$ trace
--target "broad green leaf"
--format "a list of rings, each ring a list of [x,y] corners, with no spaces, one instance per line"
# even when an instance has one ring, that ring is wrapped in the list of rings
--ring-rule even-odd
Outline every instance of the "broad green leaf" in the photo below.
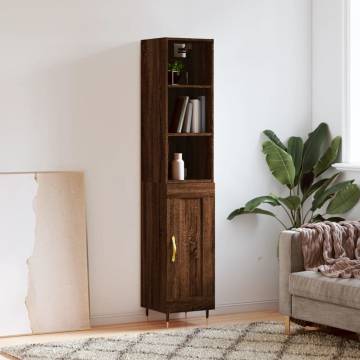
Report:
[[[336,216],[334,217],[330,217],[325,220],[327,221],[336,222],[345,221],[345,218],[340,217],[336,217]]]
[[[318,214],[311,219],[313,223],[325,221],[325,219],[322,215]]]
[[[340,182],[336,184],[331,187],[326,189],[323,191],[319,193],[316,194],[318,195],[314,198],[312,206],[312,210],[314,210],[320,208],[324,205],[326,201],[332,198],[336,193],[354,182],[354,180],[349,180],[351,181],[346,181]]]
[[[274,217],[277,217],[272,212],[258,208],[255,209],[251,211],[246,211],[244,207],[237,209],[230,213],[227,219],[230,220],[231,220],[237,216],[247,214],[257,214],[266,215]]]
[[[301,201],[299,197],[297,196],[289,196],[285,198],[279,198],[279,201],[285,205],[285,206],[291,210],[296,210],[299,208]]]
[[[349,184],[348,186],[338,191],[329,204],[326,212],[329,214],[340,214],[345,213],[351,209],[356,205],[360,198],[360,191],[359,187],[355,184]]]
[[[325,179],[325,180],[321,185],[315,192],[311,208],[313,211],[320,207],[319,204],[324,204],[325,201],[321,200],[322,201],[318,200],[323,194],[326,190],[326,188],[340,175],[340,171],[329,178]]]
[[[273,142],[278,146],[285,151],[287,151],[287,149],[285,145],[283,143],[272,130],[264,130],[263,133]]]
[[[312,172],[308,172],[310,173],[301,174],[300,181],[300,187],[303,194],[305,194],[312,185],[312,184],[314,180],[314,175]]]
[[[315,183],[309,188],[307,190],[304,194],[302,200],[302,204],[317,190],[326,182],[330,179],[326,178],[324,179],[322,179]]]
[[[267,195],[269,196],[263,196],[257,197],[247,202],[244,207],[246,211],[251,211],[258,207],[260,204],[264,203],[269,204],[273,206],[279,206],[280,204],[278,200],[275,196],[271,195]]]
[[[330,187],[326,189],[325,193],[330,194],[334,194],[339,191],[346,187],[347,187],[347,185],[351,184],[355,181],[353,180],[346,180],[348,181],[344,181],[337,183]]]
[[[312,222],[321,222],[326,221],[337,222],[344,221],[345,219],[341,217],[335,216],[334,217],[330,217],[326,218],[319,214],[316,215],[316,216],[312,218]]]
[[[288,148],[287,152],[291,155],[294,163],[295,169],[295,175],[296,179],[295,183],[296,185],[300,172],[302,163],[303,147],[303,142],[302,138],[298,137],[290,137],[288,141]]]
[[[321,123],[314,131],[310,133],[308,138],[304,144],[303,159],[303,172],[306,173],[310,172],[318,161],[320,156],[321,151],[328,137],[329,132],[327,123]]]
[[[334,174],[329,178],[325,179],[325,180],[322,184],[317,190],[314,195],[314,199],[318,198],[326,189],[326,188],[342,173],[338,172]]]
[[[316,164],[314,168],[315,177],[320,175],[328,169],[336,160],[338,156],[341,144],[341,137],[339,136],[333,139],[330,146],[321,158]]]
[[[292,188],[294,184],[295,173],[295,169],[293,161],[291,156],[285,151],[278,146],[272,141],[267,141],[263,143],[263,151],[266,156],[266,160],[269,167],[273,175],[281,184],[286,185],[290,188]]]

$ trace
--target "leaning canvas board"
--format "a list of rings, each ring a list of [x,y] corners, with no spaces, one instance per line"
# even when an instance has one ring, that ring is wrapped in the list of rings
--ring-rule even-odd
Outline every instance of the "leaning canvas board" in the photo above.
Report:
[[[77,330],[89,328],[89,300],[88,279],[84,177],[81,172],[54,172],[46,173],[0,174],[0,336]]]

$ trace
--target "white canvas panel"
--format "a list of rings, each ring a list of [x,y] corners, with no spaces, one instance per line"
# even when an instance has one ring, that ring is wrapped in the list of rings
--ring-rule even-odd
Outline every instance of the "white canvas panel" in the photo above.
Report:
[[[0,336],[7,335],[24,334],[32,332],[25,302],[28,289],[28,273],[27,260],[32,254],[35,241],[35,214],[33,208],[33,203],[37,190],[37,183],[34,178],[34,174],[8,174],[4,175],[0,175]]]

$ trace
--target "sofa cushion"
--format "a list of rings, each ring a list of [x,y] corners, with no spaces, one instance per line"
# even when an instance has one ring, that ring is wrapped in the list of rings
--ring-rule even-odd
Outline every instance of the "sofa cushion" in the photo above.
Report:
[[[289,283],[289,292],[293,295],[339,305],[360,309],[360,280],[352,278],[351,279],[331,278],[325,276],[318,272],[310,271],[299,272],[290,274]]]

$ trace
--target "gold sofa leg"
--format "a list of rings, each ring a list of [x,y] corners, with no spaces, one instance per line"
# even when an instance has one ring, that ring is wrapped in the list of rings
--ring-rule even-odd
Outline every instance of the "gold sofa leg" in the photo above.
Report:
[[[285,318],[285,335],[290,335],[290,318],[291,317],[287,316]]]

